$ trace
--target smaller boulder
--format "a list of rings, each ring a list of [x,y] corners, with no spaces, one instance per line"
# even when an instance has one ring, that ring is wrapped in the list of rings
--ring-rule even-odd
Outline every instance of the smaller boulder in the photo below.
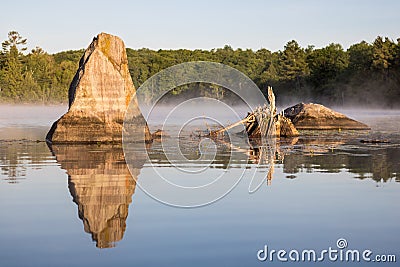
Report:
[[[284,110],[284,116],[290,119],[296,128],[300,130],[335,130],[339,129],[346,130],[368,130],[371,128],[365,124],[352,119],[348,117],[341,113],[335,111],[324,106],[319,104],[309,103],[300,103],[295,105]]]

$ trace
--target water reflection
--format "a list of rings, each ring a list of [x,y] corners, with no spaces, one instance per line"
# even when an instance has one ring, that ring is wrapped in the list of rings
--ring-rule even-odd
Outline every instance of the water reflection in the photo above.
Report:
[[[26,177],[28,169],[41,169],[55,162],[55,161],[51,154],[49,153],[48,148],[44,142],[34,142],[26,140],[18,140],[14,141],[10,140],[0,140],[0,175],[5,177],[4,180],[11,184],[17,184]]]
[[[235,168],[241,168],[246,164],[259,164],[267,166],[273,164],[277,167],[282,167],[287,178],[295,178],[298,172],[319,172],[338,173],[344,171],[353,173],[355,178],[361,179],[370,178],[376,181],[386,181],[393,179],[400,182],[400,140],[394,140],[389,144],[363,144],[357,139],[338,137],[318,137],[314,136],[279,140],[275,147],[271,145],[268,151],[264,151],[267,147],[257,143],[252,143],[249,149],[245,149],[221,142],[217,144],[217,153],[210,167],[218,169]],[[103,173],[103,179],[107,174],[111,177],[122,177],[129,176],[129,172],[125,164],[121,147],[103,146],[90,146],[77,145],[73,146],[54,146],[53,151],[62,167],[77,178],[78,172],[85,172],[89,176]],[[39,143],[27,140],[9,141],[1,140],[0,145],[0,178],[14,185],[24,180],[29,169],[35,170],[45,168],[56,163],[54,158],[49,151],[45,143]],[[155,143],[147,150],[153,167],[171,167],[170,163],[159,144]],[[193,143],[188,139],[183,146],[183,154],[189,158],[198,156],[198,151],[192,148],[197,147],[198,141]],[[132,170],[138,170],[137,175],[143,166],[145,159],[140,159]],[[237,162],[230,162],[232,152],[244,155],[237,158]],[[131,156],[139,157],[138,151]],[[202,161],[197,161],[192,164],[202,164]]]
[[[275,168],[275,164],[278,164],[282,163],[283,154],[280,150],[280,148],[277,144],[275,139],[271,140],[268,140],[261,143],[259,139],[258,142],[251,142],[251,146],[248,152],[249,158],[251,163],[258,164],[259,168],[265,167],[268,168],[267,174],[265,178],[267,182],[267,185],[271,185],[274,174]],[[261,185],[261,181],[257,184]]]
[[[251,140],[249,149],[243,149],[239,146],[235,146],[235,143],[226,143],[222,140],[217,140],[217,153],[210,167],[213,168],[243,168],[246,163],[242,161],[247,157],[247,164],[257,164],[259,168],[267,168],[266,180],[270,185],[276,167],[282,167],[286,177],[292,179],[297,177],[296,174],[303,172],[309,173],[314,172],[339,173],[344,171],[354,174],[354,178],[361,179],[370,178],[377,182],[386,182],[392,179],[400,183],[400,141],[396,138],[391,139],[391,144],[364,144],[359,141],[363,138],[350,133],[336,134],[333,135],[329,134],[318,136],[307,135],[302,137],[290,138],[282,138],[275,143],[271,142],[263,144],[258,140]],[[150,159],[155,167],[169,166],[170,163],[158,144],[153,144],[152,148],[149,152]],[[237,157],[232,161],[231,154],[232,150],[235,153],[242,153],[244,157]],[[184,146],[180,147],[186,149],[182,153],[190,155],[193,151]],[[196,145],[191,144],[190,147],[196,147]],[[191,143],[187,140],[186,146]]]
[[[50,153],[45,143],[40,143],[24,140],[18,141],[0,141],[0,178],[8,183],[15,184],[26,178],[30,170],[44,169],[57,163],[68,172],[68,188],[73,200],[78,205],[78,215],[84,226],[84,231],[90,234],[97,247],[102,248],[112,247],[123,238],[126,227],[128,212],[136,186],[135,180],[138,176],[145,162],[146,157],[143,152],[131,150],[127,155],[135,163],[130,172],[126,164],[123,151],[120,146],[104,145],[60,145],[51,147],[54,157]],[[370,178],[377,182],[385,182],[391,180],[400,181],[400,143],[397,139],[388,144],[363,144],[356,139],[333,136],[329,137],[313,137],[308,136],[292,139],[282,139],[273,144],[264,145],[256,142],[251,144],[249,148],[244,149],[239,146],[222,142],[217,143],[217,153],[210,167],[215,169],[242,168],[257,164],[261,168],[266,168],[262,178],[270,185],[274,177],[277,168],[282,168],[286,178],[296,178],[298,173],[318,172],[329,173],[337,173],[346,172],[354,174],[355,179],[363,179]],[[170,168],[171,164],[158,143],[154,143],[147,149],[152,166],[158,168]],[[193,141],[188,137],[182,144],[182,152],[186,157],[196,159],[199,141]],[[231,153],[240,153],[235,162],[230,162]],[[198,168],[205,163],[200,160],[190,162]],[[256,180],[255,187],[259,184]]]
[[[78,206],[78,216],[83,222],[85,232],[90,233],[98,248],[107,248],[115,246],[115,243],[122,239],[125,231],[129,205],[132,200],[136,185],[135,180],[139,174],[140,170],[144,163],[144,157],[130,153],[130,157],[135,157],[136,166],[132,169],[133,178],[129,171],[124,158],[124,154],[121,146],[103,145],[99,146],[95,145],[53,145],[51,149],[61,167],[67,171],[68,175],[68,187],[73,200]]]
[[[359,139],[341,138],[317,138],[300,138],[296,143],[289,146],[283,146],[286,151],[283,162],[284,173],[288,174],[287,178],[296,178],[295,174],[301,172],[317,172],[338,173],[344,171],[354,174],[354,177],[360,179],[370,178],[377,182],[386,182],[391,179],[400,182],[400,160],[400,146],[398,140],[392,140],[392,144],[375,144],[373,145],[360,143]]]

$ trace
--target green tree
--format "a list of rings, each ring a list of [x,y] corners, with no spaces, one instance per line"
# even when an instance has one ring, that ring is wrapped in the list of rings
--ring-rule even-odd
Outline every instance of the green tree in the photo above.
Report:
[[[308,67],[306,60],[306,54],[304,50],[298,44],[295,40],[292,40],[287,43],[284,48],[284,51],[280,53],[279,61],[280,71],[280,75],[283,79],[290,80],[298,80],[302,77],[306,76],[309,72]]]
[[[375,82],[374,91],[377,91],[378,96],[381,101],[393,106],[398,100],[400,96],[400,90],[399,86],[400,82],[400,70],[398,65],[395,64],[397,63],[396,56],[397,48],[396,44],[387,37],[383,38],[383,37],[378,36],[372,44],[373,48],[373,58],[371,66],[373,73],[372,77],[374,78]]]
[[[304,88],[305,84],[305,78],[309,72],[308,66],[306,60],[306,54],[304,49],[300,47],[298,43],[294,40],[288,42],[285,46],[283,51],[278,53],[278,65],[279,77],[280,81],[277,86],[280,93],[284,93],[286,96],[290,95],[304,93],[302,89]]]
[[[21,98],[20,89],[22,85],[24,80],[23,71],[23,63],[22,65],[23,54],[19,51],[25,51],[26,47],[27,39],[22,38],[22,37],[19,33],[15,31],[8,32],[8,40],[4,41],[2,44],[3,51],[2,56],[2,67],[0,71],[0,98],[4,98],[13,100],[17,100]]]
[[[53,86],[54,86],[53,81],[55,77],[55,71],[56,67],[54,61],[54,57],[48,55],[41,47],[37,47],[31,51],[26,60],[27,72],[25,73],[30,73],[34,82],[37,83],[38,86],[32,88],[31,91],[35,91],[36,100],[40,100],[42,102],[46,102],[50,100],[50,96],[52,95],[55,97],[56,95],[52,94]]]
[[[349,70],[355,72],[363,72],[368,71],[371,67],[372,62],[373,48],[371,45],[364,41],[361,42],[357,44],[351,45],[347,51],[349,58]]]
[[[318,97],[318,99],[326,101],[334,102],[343,96],[341,89],[337,84],[340,80],[349,63],[348,55],[343,49],[341,45],[333,43],[324,48],[313,50],[308,56],[307,60],[310,70],[310,75],[309,79],[314,88],[313,94]]]
[[[0,78],[1,98],[7,98],[13,100],[18,100],[20,97],[18,93],[23,81],[23,67],[18,57],[18,51],[16,51],[16,48],[11,48],[10,53],[6,54],[5,59],[4,66],[1,71]]]
[[[373,51],[372,68],[381,72],[388,76],[389,72],[389,69],[392,65],[394,62],[395,49],[396,47],[394,43],[386,37],[387,38],[385,38],[378,36],[373,43]]]
[[[18,52],[19,51],[23,51],[27,50],[26,43],[27,43],[27,39],[23,38],[17,31],[10,31],[8,34],[8,40],[4,41],[2,44],[3,51],[7,53],[8,51],[9,53],[12,47],[17,48]],[[21,48],[18,49],[18,46],[19,47]]]

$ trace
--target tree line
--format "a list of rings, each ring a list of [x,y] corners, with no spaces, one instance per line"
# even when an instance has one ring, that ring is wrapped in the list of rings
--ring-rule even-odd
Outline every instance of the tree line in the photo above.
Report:
[[[250,77],[265,94],[268,85],[273,86],[279,104],[303,101],[311,101],[331,105],[351,106],[356,105],[398,108],[400,101],[400,37],[396,42],[386,37],[379,36],[371,43],[363,41],[352,45],[346,50],[339,44],[332,43],[322,48],[316,48],[312,46],[302,47],[294,40],[288,42],[281,51],[272,52],[264,48],[254,51],[250,49],[234,49],[229,46],[208,50],[189,50],[185,49],[173,50],[127,49],[129,70],[136,88],[157,72],[174,65],[190,61],[212,61],[228,65],[237,69]],[[68,88],[77,69],[79,60],[84,50],[73,50],[50,54],[38,47],[26,54],[27,40],[15,31],[8,33],[8,39],[3,42],[0,57],[0,102],[37,102],[48,103],[67,102]],[[213,96],[220,99],[229,98],[230,94],[214,85],[197,84],[196,86],[184,86],[173,90],[172,95],[186,95]],[[152,92],[148,92],[148,99],[152,98]]]

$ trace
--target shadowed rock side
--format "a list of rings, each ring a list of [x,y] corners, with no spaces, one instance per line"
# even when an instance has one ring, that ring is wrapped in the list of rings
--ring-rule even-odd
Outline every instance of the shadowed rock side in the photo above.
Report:
[[[104,248],[112,247],[123,238],[124,232],[126,228],[126,221],[128,214],[128,208],[135,190],[136,183],[136,179],[145,160],[141,153],[134,154],[130,153],[129,157],[137,164],[131,168],[132,176],[125,162],[124,155],[122,148],[109,145],[104,145],[99,147],[94,145],[53,145],[52,150],[62,168],[66,170],[68,174],[68,187],[74,202],[78,205],[78,216],[83,222],[85,232],[90,233],[98,248]]]
[[[128,63],[125,46],[123,42],[120,38],[105,33],[101,33],[95,38],[86,50],[80,61],[78,70],[69,88],[69,110],[59,120],[55,122],[46,136],[46,141],[54,143],[66,143],[77,142],[84,143],[107,142],[120,143],[122,140],[122,130],[125,113],[132,98],[135,104],[130,106],[130,115],[129,119],[131,120],[129,131],[134,141],[151,140],[151,136],[147,124],[142,115],[136,101],[135,90],[128,68]]]
[[[362,123],[355,120],[351,119],[344,115],[338,112],[332,110],[322,105],[310,103],[307,104],[301,103],[295,105],[284,110],[284,116],[290,119],[293,123],[296,128],[300,130],[331,130],[335,129],[352,130],[368,130],[371,128],[366,125]]]

